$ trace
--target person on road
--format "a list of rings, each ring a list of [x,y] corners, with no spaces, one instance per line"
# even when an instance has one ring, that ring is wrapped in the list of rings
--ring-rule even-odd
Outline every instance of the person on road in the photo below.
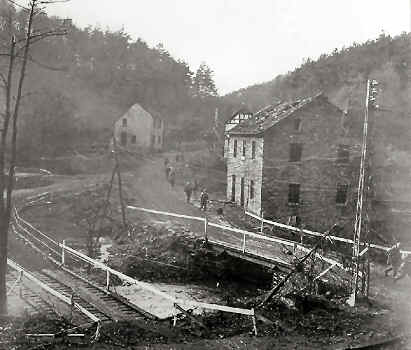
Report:
[[[200,198],[200,210],[202,210],[206,211],[207,209],[207,205],[209,197],[206,189],[204,188],[201,193]]]
[[[171,169],[171,168],[168,164],[165,168],[165,173],[167,181],[169,178],[170,173]]]
[[[405,260],[401,265],[399,269],[399,273],[397,277],[394,278],[394,282],[395,282],[407,276],[411,277],[411,259],[407,256],[405,259]]]
[[[191,195],[192,195],[193,187],[190,181],[188,181],[185,186],[184,189],[184,193],[185,191],[187,203],[190,203]]]
[[[170,167],[170,170],[168,176],[168,180],[172,188],[174,188],[175,182],[175,172],[174,168]]]
[[[388,268],[385,269],[385,276],[388,276],[389,271],[393,271],[393,277],[395,278],[402,263],[402,258],[400,250],[400,243],[398,242],[388,250],[387,255],[388,255],[387,260],[387,261]]]

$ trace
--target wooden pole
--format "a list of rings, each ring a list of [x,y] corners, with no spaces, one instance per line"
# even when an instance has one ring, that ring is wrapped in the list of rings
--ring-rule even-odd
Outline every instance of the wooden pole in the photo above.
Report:
[[[255,312],[254,308],[252,309],[253,313],[252,320],[253,324],[253,328],[255,336],[259,335],[258,334],[256,323],[256,319]]]
[[[65,265],[65,252],[66,240],[63,240],[62,245],[62,252],[61,259],[62,259],[61,261],[62,265]]]
[[[208,243],[208,219],[207,214],[204,218],[204,236],[206,244]]]
[[[106,287],[107,291],[109,291],[110,283],[110,273],[107,269],[106,274]]]
[[[367,274],[366,291],[366,295],[367,299],[369,297],[370,281],[370,243],[368,243],[367,260]]]
[[[261,235],[263,233],[264,223],[264,212],[265,211],[261,210],[261,222],[260,231]]]
[[[119,161],[118,156],[118,152],[116,139],[115,134],[113,128],[113,142],[114,154],[115,166],[117,174],[119,190],[119,196],[121,208],[123,225],[125,229],[127,226],[126,217],[124,201],[123,202],[122,184],[121,173]]]
[[[243,233],[243,243],[242,250],[243,254],[245,254],[246,248],[246,235],[247,234]]]

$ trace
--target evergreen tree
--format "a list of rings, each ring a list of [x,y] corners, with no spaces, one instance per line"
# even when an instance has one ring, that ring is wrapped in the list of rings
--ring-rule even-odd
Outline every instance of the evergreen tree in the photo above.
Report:
[[[204,61],[198,68],[194,78],[194,92],[196,97],[204,98],[207,97],[217,97],[218,95],[217,89],[214,82],[213,77],[213,72],[207,64]]]

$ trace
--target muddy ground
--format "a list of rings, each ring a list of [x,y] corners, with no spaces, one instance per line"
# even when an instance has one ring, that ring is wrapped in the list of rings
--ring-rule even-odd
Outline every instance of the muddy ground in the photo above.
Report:
[[[201,319],[208,327],[207,333],[186,321],[179,321],[181,327],[175,339],[165,339],[156,335],[137,332],[135,326],[125,324],[108,326],[97,344],[87,348],[102,349],[133,348],[138,349],[270,349],[276,348],[297,349],[348,348],[348,344],[356,344],[383,339],[406,332],[410,329],[411,302],[409,296],[410,281],[405,279],[394,285],[391,279],[385,278],[380,266],[373,266],[372,286],[371,290],[372,304],[361,304],[358,308],[352,309],[345,305],[344,300],[328,295],[315,300],[298,300],[294,298],[291,303],[278,298],[260,312],[273,323],[258,322],[259,336],[253,336],[251,319],[223,313],[202,315]],[[193,283],[212,292],[223,303],[234,306],[254,307],[268,288],[227,274],[212,273],[196,266],[195,257],[206,253],[201,241],[192,233],[197,228],[182,220],[166,220],[130,212],[128,218],[138,228],[129,235],[115,235],[111,237],[114,243],[107,261],[111,265],[135,277],[149,282],[182,284]],[[109,172],[105,174],[55,177],[53,184],[43,188],[17,191],[17,198],[23,199],[43,192],[50,192],[49,205],[33,207],[25,212],[24,216],[45,232],[60,240],[85,241],[85,232],[74,223],[72,209],[74,199],[84,192],[107,183],[110,177]],[[146,160],[145,165],[123,173],[126,200],[150,208],[196,215],[200,213],[195,205],[185,203],[182,187],[170,188],[162,172],[162,158]],[[26,254],[23,244],[11,239],[11,250],[17,257],[42,268],[47,264],[43,259]],[[19,339],[14,330],[19,328],[19,332],[33,331],[35,322],[23,324],[18,319],[12,328],[5,323],[1,329],[1,341],[7,337]],[[116,221],[121,217],[114,186],[113,199]],[[221,218],[215,213],[219,201],[210,214],[217,220],[230,221],[229,217]],[[301,284],[297,276],[294,286],[290,284],[287,291],[291,292]],[[222,259],[220,266],[233,265],[232,261]],[[42,320],[45,329],[55,323]],[[57,348],[69,348],[69,345],[60,344]],[[407,348],[405,344],[395,344],[399,348]],[[61,328],[70,326],[57,324]]]

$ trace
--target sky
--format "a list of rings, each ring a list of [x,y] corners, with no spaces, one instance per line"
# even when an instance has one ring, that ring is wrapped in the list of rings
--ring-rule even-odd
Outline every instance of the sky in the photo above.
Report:
[[[175,58],[184,59],[194,72],[201,62],[206,62],[214,72],[214,77],[219,93],[223,94],[258,83],[271,80],[279,74],[284,74],[300,65],[306,57],[317,58],[320,54],[330,52],[334,49],[375,38],[383,31],[394,36],[410,29],[410,0],[225,0],[71,0],[70,2],[50,5],[48,10],[49,14],[73,19],[74,24],[83,27],[89,25],[116,30],[123,28],[134,39],[141,38],[151,46],[161,43]]]

